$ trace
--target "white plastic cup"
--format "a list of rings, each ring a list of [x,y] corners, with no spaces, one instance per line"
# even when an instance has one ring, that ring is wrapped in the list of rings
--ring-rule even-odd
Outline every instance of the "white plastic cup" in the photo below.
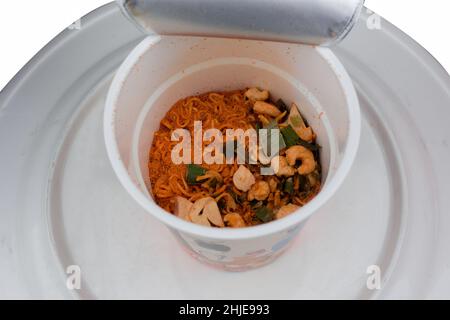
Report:
[[[237,271],[258,267],[271,262],[283,252],[302,228],[311,215],[330,199],[344,180],[355,158],[360,138],[360,113],[358,100],[351,80],[342,65],[329,49],[309,46],[245,40],[189,37],[155,37],[147,37],[129,55],[116,74],[107,97],[104,119],[104,128],[107,151],[113,167],[121,183],[131,196],[150,214],[165,224],[185,248],[195,257],[202,261],[223,269]],[[323,188],[313,200],[288,217],[258,226],[239,229],[224,229],[203,227],[183,220],[165,211],[156,204],[151,195],[151,188],[148,175],[148,158],[154,132],[158,130],[161,120],[173,104],[181,98],[210,91],[224,91],[254,86],[270,90],[274,99],[282,98],[288,104],[295,102],[317,135],[317,141],[321,146],[321,163],[323,171]]]

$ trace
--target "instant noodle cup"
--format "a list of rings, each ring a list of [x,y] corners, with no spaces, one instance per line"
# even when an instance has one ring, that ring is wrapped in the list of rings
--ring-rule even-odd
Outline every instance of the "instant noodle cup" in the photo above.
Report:
[[[360,113],[358,100],[351,79],[335,55],[327,48],[281,43],[231,39],[187,37],[155,37],[147,37],[132,51],[115,75],[107,98],[104,117],[104,131],[107,150],[113,168],[125,190],[152,216],[167,226],[179,242],[196,258],[211,265],[227,270],[238,271],[257,267],[267,264],[283,253],[311,216],[331,198],[341,185],[350,169],[358,148],[360,133]],[[161,120],[172,105],[180,99],[205,92],[243,89],[254,87],[269,90],[274,100],[281,98],[288,103],[295,102],[317,136],[317,142],[321,147],[322,189],[316,197],[301,208],[287,217],[257,226],[237,229],[204,227],[181,219],[159,207],[153,199],[148,174],[149,151],[152,144],[154,132],[158,130]],[[303,249],[299,245],[295,250]]]

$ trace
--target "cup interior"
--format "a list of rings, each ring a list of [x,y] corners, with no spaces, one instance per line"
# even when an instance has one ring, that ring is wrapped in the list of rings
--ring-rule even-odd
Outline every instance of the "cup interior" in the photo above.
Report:
[[[151,37],[143,41],[133,52],[118,71],[108,98],[105,119],[107,144],[112,142],[108,140],[108,131],[117,148],[115,150],[119,159],[112,157],[113,166],[120,165],[126,168],[129,181],[136,186],[134,191],[129,190],[132,195],[138,190],[150,204],[154,204],[148,172],[149,153],[154,133],[160,127],[160,122],[172,105],[182,98],[211,91],[224,91],[255,87],[269,90],[274,99],[282,98],[288,105],[295,102],[306,119],[317,135],[317,141],[321,148],[321,164],[323,172],[323,193],[338,170],[344,155],[349,146],[350,129],[353,122],[349,101],[348,90],[353,90],[352,86],[345,88],[335,66],[336,60],[328,49],[300,45],[244,40],[186,37]]]

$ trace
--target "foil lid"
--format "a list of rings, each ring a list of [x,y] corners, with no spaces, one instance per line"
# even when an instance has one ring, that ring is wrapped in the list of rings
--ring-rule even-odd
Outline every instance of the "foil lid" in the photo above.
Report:
[[[236,38],[308,44],[315,45],[331,46],[337,43],[347,35],[355,24],[363,7],[364,0],[117,0],[119,4],[128,17],[147,33],[154,34]]]

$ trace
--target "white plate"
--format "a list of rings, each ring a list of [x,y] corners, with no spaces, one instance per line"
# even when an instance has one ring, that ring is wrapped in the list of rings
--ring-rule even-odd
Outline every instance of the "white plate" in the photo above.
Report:
[[[450,117],[450,79],[441,66],[411,39],[383,20],[381,30],[369,30],[366,26],[367,13],[363,16],[356,30],[335,51],[345,64],[357,87],[364,116],[361,145],[354,167],[342,188],[324,209],[312,218],[290,249],[279,260],[264,268],[243,273],[228,273],[212,269],[199,263],[184,252],[165,228],[137,206],[117,182],[106,155],[102,132],[103,103],[112,73],[142,36],[121,15],[111,3],[82,18],[82,30],[65,31],[39,53],[12,81],[0,95],[0,284],[0,298],[172,298],[185,299],[208,298],[238,299],[243,298],[450,298],[450,214],[449,191],[450,133],[447,122]],[[65,269],[71,265],[81,266],[82,290],[67,290]],[[379,265],[382,278],[381,290],[369,290],[366,285],[369,265]]]

